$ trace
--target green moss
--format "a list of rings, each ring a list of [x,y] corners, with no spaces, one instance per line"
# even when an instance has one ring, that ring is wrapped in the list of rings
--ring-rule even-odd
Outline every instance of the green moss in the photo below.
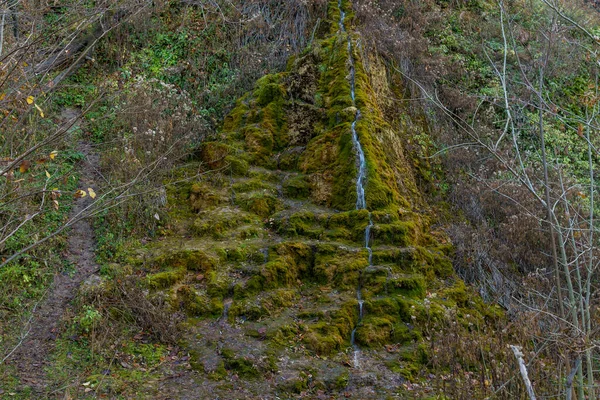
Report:
[[[235,293],[236,298],[245,297],[243,296],[255,294],[261,291],[263,287],[263,277],[260,275],[255,275],[247,280],[245,285],[243,291],[239,291]]]
[[[336,231],[341,232],[347,232],[351,233],[344,239],[360,243],[364,243],[364,236],[365,230],[369,222],[369,212],[366,210],[353,210],[350,211],[332,214],[329,218],[326,225],[329,231],[329,235],[335,235]]]
[[[192,233],[199,236],[209,235],[216,239],[220,239],[226,236],[227,233],[246,225],[259,225],[260,221],[257,217],[249,213],[244,212],[228,207],[224,207],[200,213],[189,228]]]
[[[205,252],[201,250],[181,250],[168,253],[157,258],[153,263],[162,267],[181,268],[193,271],[200,271],[204,272],[212,269],[216,267],[217,261],[215,257],[209,255]]]
[[[262,218],[266,218],[274,213],[282,207],[281,201],[278,198],[271,194],[262,192],[264,193],[253,193],[241,196],[235,201],[239,206],[246,211],[251,212]]]
[[[273,134],[270,130],[255,126],[247,126],[243,128],[242,133],[245,139],[245,145],[248,152],[251,156],[254,163],[260,165],[270,168],[274,166],[272,156],[274,144]]]
[[[376,248],[373,252],[373,263],[376,265],[393,264],[395,271],[399,270],[402,271],[411,272],[417,269],[419,265],[419,262],[417,256],[417,251],[413,248],[393,248],[395,249],[383,250],[378,250]]]
[[[275,75],[267,75],[257,81],[256,86],[257,86],[253,94],[258,106],[263,107],[270,103],[284,98],[285,94],[285,90],[279,82],[279,76]]]
[[[234,319],[238,317],[244,317],[245,320],[250,321],[257,321],[264,317],[268,315],[268,312],[262,307],[253,299],[246,299],[242,301],[237,301],[232,304],[229,310],[229,318]]]
[[[213,207],[220,203],[222,199],[214,190],[204,183],[194,183],[190,189],[189,201],[191,209],[196,212],[208,208]]]
[[[429,360],[427,348],[424,344],[420,344],[417,346],[410,346],[400,353],[398,360],[387,362],[387,366],[393,371],[401,375],[405,378],[411,380],[415,379],[420,371],[425,367]]]
[[[245,157],[241,156],[227,155],[225,158],[225,166],[232,174],[236,175],[240,175],[244,176],[247,175],[250,168],[249,164]]]
[[[394,329],[394,324],[389,319],[371,315],[368,315],[362,322],[362,323],[357,329],[355,339],[361,345],[367,347],[373,347],[390,342]]]
[[[239,100],[237,103],[235,108],[225,117],[223,125],[223,131],[228,132],[237,129],[242,125],[244,118],[248,112],[249,108],[243,101]]]
[[[304,199],[309,197],[310,193],[310,182],[305,175],[298,175],[290,178],[284,181],[283,186],[283,192],[287,197]]]
[[[412,275],[410,276],[404,276],[396,278],[390,280],[389,285],[389,290],[391,294],[401,294],[408,297],[417,298],[424,298],[426,293],[426,285],[424,277],[420,275]]]
[[[146,276],[146,282],[149,288],[154,289],[162,289],[167,288],[173,285],[181,280],[185,277],[186,272],[185,268],[179,268],[174,270],[161,272],[152,275]]]
[[[368,255],[366,250],[359,253],[342,251],[332,254],[325,254],[317,253],[312,273],[313,279],[320,284],[328,284],[340,288],[350,289],[358,286],[360,272],[364,270],[368,265]]]
[[[208,272],[206,277],[207,281],[207,294],[212,298],[222,298],[226,296],[229,290],[230,283],[226,275],[213,270]]]
[[[218,169],[222,168],[226,166],[225,158],[229,155],[236,153],[236,152],[232,147],[227,144],[220,142],[214,142],[204,142],[201,146],[199,151],[200,159],[210,169]]]
[[[218,316],[222,314],[223,310],[223,303],[218,299],[212,299],[204,293],[200,293],[195,290],[189,285],[182,285],[177,289],[176,298],[179,305],[191,316],[201,317],[206,316]]]
[[[216,251],[218,252],[220,259],[224,262],[257,262],[262,261],[263,256],[259,249],[256,246],[244,244],[239,245],[229,246],[218,248]]]
[[[377,347],[387,343],[405,343],[415,339],[415,335],[402,323],[395,323],[388,318],[381,317],[370,315],[366,315],[362,323],[356,330],[356,342],[360,345],[366,347]]]
[[[225,366],[225,362],[223,360],[219,360],[217,366],[214,371],[210,371],[210,372],[205,371],[203,372],[207,372],[209,379],[213,380],[218,381],[225,379],[227,375],[227,370]]]
[[[369,295],[389,294],[388,285],[390,277],[391,270],[390,268],[375,266],[370,266],[365,268],[361,276],[361,286],[366,290]]]
[[[425,248],[420,246],[416,246],[415,249],[417,253],[417,257],[421,264],[421,268],[429,273],[427,278],[432,280],[438,277],[450,277],[454,272],[453,266],[449,257],[437,247],[432,249]]]
[[[235,351],[231,349],[225,348],[221,350],[221,355],[224,360],[225,368],[234,372],[243,378],[252,379],[258,378],[260,375],[259,371],[254,365],[251,361],[246,358],[240,357],[235,357]]]
[[[460,307],[465,307],[468,305],[469,297],[470,297],[466,286],[462,280],[457,280],[455,284],[450,288],[448,288],[443,291],[444,295],[452,300]]]
[[[232,190],[235,192],[247,192],[263,190],[267,190],[275,191],[274,185],[269,182],[259,178],[251,178],[253,179],[243,180],[232,185]]]
[[[326,322],[319,322],[321,323],[313,324],[308,326],[308,331],[304,336],[303,341],[307,346],[309,348],[320,355],[328,355],[341,348],[345,342],[345,338],[340,332],[338,328]]]
[[[271,315],[280,310],[294,306],[294,305],[298,299],[298,295],[295,290],[285,289],[278,289],[269,293],[262,299],[261,304],[264,309]]]
[[[364,306],[367,314],[377,316],[385,316],[395,323],[404,319],[409,313],[409,308],[406,303],[397,301],[393,298],[389,297],[384,297],[366,301]]]
[[[234,294],[234,302],[230,308],[229,315],[234,318],[240,316],[244,316],[247,320],[256,321],[264,317],[272,317],[278,314],[283,310],[292,307],[298,299],[298,295],[295,290],[281,288],[261,294],[258,298],[241,295]],[[261,333],[258,337],[263,337]]]
[[[279,216],[274,219],[274,227],[279,234],[295,237],[296,236],[302,236],[315,239],[318,239],[324,231],[324,229],[320,223],[321,222],[318,216],[311,212],[300,212],[287,216]]]
[[[261,274],[263,281],[263,287],[266,289],[271,288],[275,288],[283,286],[290,286],[296,283],[299,278],[299,272],[297,267],[291,258],[285,258],[268,262],[262,267]]]
[[[415,223],[411,221],[403,221],[389,224],[376,224],[372,229],[374,243],[379,244],[388,244],[400,247],[408,246],[415,243],[417,230]]]
[[[340,390],[341,390],[347,387],[349,380],[349,374],[346,370],[346,372],[342,373],[336,378],[335,383],[335,389]]]

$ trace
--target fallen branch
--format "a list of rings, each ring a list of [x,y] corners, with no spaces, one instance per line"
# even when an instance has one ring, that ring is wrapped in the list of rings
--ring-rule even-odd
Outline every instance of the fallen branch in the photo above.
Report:
[[[520,372],[528,393],[530,400],[537,400],[531,383],[529,379],[527,370],[525,362],[523,358],[523,354],[519,346],[509,345],[518,361]]]

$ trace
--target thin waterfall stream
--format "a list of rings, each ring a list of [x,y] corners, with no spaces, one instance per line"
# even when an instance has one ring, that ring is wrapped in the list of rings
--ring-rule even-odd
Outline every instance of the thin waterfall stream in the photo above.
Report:
[[[351,125],[352,141],[357,154],[358,164],[358,171],[356,185],[356,191],[357,195],[356,206],[356,210],[367,209],[365,194],[366,166],[366,162],[365,155],[357,134],[356,126],[361,117],[361,112],[356,106],[356,76],[352,42],[350,35],[348,35],[348,63],[350,72],[349,77],[351,92],[352,105],[357,109],[354,119]],[[360,279],[357,289],[357,297],[359,308],[359,317],[356,325],[352,331],[351,336],[351,344],[353,348],[353,361],[355,369],[360,367],[360,349],[355,340],[357,328],[361,325],[364,315],[363,302],[361,290]],[[365,247],[368,252],[368,261],[370,267],[372,264],[372,250],[370,246],[370,233],[373,226],[371,214],[369,211],[369,222],[365,230]],[[340,13],[339,29],[341,33],[347,33],[344,23],[346,15],[342,7],[342,0],[338,0],[338,6]]]

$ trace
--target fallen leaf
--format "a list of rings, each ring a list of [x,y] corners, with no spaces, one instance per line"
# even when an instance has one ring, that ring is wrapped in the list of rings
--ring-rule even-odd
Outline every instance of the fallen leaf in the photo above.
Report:
[[[51,160],[54,160],[58,153],[59,152],[55,150],[51,152],[49,156]]]
[[[91,381],[90,381],[83,383],[82,386],[89,386],[91,383]]]
[[[97,198],[96,197],[96,194],[94,190],[92,188],[88,188],[88,192],[90,197],[93,199]]]
[[[32,96],[28,96],[26,99],[27,104],[29,104],[30,105],[34,103],[34,97]]]
[[[19,170],[22,173],[24,173],[28,171],[31,165],[31,162],[28,160],[23,160],[20,165]]]
[[[52,177],[51,176],[50,173],[46,170],[45,172],[46,176],[48,179]]]
[[[86,196],[87,194],[86,192],[80,189],[81,190],[77,190],[74,195],[77,198],[82,198]]]

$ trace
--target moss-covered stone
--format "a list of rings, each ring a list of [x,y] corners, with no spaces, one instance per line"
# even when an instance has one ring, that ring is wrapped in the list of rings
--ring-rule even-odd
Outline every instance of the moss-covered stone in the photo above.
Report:
[[[388,289],[391,294],[401,294],[408,297],[417,298],[424,298],[426,293],[426,287],[425,278],[421,275],[412,275],[408,276],[403,276],[391,279],[389,282]]]
[[[366,347],[377,347],[387,343],[398,343],[402,344],[414,340],[416,336],[404,323],[395,323],[388,318],[375,316],[371,315],[367,315],[360,326],[356,329],[356,342],[360,345]]]
[[[215,268],[218,262],[216,258],[201,250],[180,250],[178,251],[173,251],[158,257],[154,262],[155,265],[163,267],[177,268],[181,268],[192,271],[202,271],[204,272]]]
[[[312,272],[313,279],[319,283],[332,285],[336,287],[348,289],[358,287],[360,274],[368,265],[368,254],[366,250],[359,252],[340,251],[330,254],[317,253],[314,266]]]
[[[408,246],[414,244],[417,231],[414,221],[401,221],[396,223],[386,224],[375,224],[372,230],[374,243],[379,244],[387,244],[402,247]]]
[[[310,182],[305,175],[300,175],[298,176],[294,176],[288,179],[283,182],[283,191],[285,196],[292,198],[299,198],[301,199],[308,198],[310,194]]]
[[[235,351],[232,349],[226,348],[221,349],[221,355],[224,360],[225,368],[235,373],[241,377],[248,379],[255,379],[259,377],[260,373],[257,367],[253,364],[251,360],[243,357],[237,357]]]
[[[209,271],[206,275],[206,279],[207,283],[206,286],[207,294],[212,298],[222,298],[226,296],[229,292],[230,282],[227,275],[219,271],[213,271]]]
[[[188,285],[181,285],[176,292],[176,299],[180,306],[191,316],[197,317],[212,316],[220,316],[223,312],[223,303],[219,299],[211,298],[205,293],[198,292]]]
[[[265,218],[275,213],[282,206],[280,200],[273,195],[267,192],[255,192],[248,195],[243,195],[236,201],[240,206],[244,210],[255,214],[262,218]]]
[[[274,75],[268,75],[258,80],[256,84],[256,88],[253,94],[256,100],[258,106],[263,107],[270,103],[284,98],[286,92],[283,88],[279,82],[280,79],[278,75],[272,74]]]
[[[185,276],[186,272],[185,268],[178,268],[178,269],[160,272],[146,277],[146,282],[149,288],[154,289],[162,289],[167,288],[182,280]]]
[[[217,205],[222,201],[223,201],[222,197],[207,185],[203,183],[194,183],[190,189],[189,203],[192,210],[193,211],[197,212],[203,209],[213,207]]]
[[[203,236],[207,235],[217,239],[223,238],[233,230],[248,225],[259,225],[260,221],[255,215],[228,207],[223,207],[207,211],[201,212],[189,228],[192,233],[199,236]]]
[[[311,212],[300,212],[290,215],[280,215],[275,217],[273,223],[277,232],[283,235],[294,237],[301,236],[314,239],[318,239],[320,237],[324,230],[321,223],[321,219],[318,216]]]
[[[233,184],[231,188],[235,193],[240,193],[258,191],[267,191],[276,192],[273,184],[269,182],[259,178],[253,178],[251,179],[242,180]]]

